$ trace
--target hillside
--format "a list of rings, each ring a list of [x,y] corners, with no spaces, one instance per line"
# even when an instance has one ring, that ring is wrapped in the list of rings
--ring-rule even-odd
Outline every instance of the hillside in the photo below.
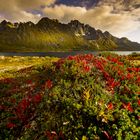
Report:
[[[71,56],[64,59],[53,59],[46,57],[46,58],[15,58],[17,57],[6,58],[1,61],[10,66],[9,59],[15,65],[21,61],[23,63],[25,62],[28,67],[17,70],[9,71],[11,73],[6,77],[0,78],[0,90],[1,88],[0,97],[0,139],[3,140],[56,140],[54,139],[61,140],[116,140],[138,140],[140,137],[140,127],[139,123],[140,117],[140,96],[139,98],[140,90],[140,67],[131,64],[127,56],[120,56],[113,54],[100,54],[100,56],[94,56],[91,54]],[[31,61],[33,65],[30,67]]]
[[[132,42],[126,38],[119,38],[115,37],[108,32],[102,32],[101,30],[97,30],[89,25],[85,25],[81,23],[77,20],[74,20],[67,24],[63,24],[61,23],[57,20],[50,19],[46,17],[40,20],[37,24],[35,24],[29,21],[30,22],[24,23],[13,23],[5,21],[5,20],[0,23],[0,52],[31,52],[58,51],[63,51],[84,50],[119,50],[136,51],[140,50],[140,44],[136,43],[137,42]]]

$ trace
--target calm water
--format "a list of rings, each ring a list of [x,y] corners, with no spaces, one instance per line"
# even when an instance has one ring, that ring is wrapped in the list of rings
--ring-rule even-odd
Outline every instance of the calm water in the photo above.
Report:
[[[16,52],[5,53],[1,52],[3,53],[0,53],[0,56],[44,56],[57,57],[61,58],[66,57],[71,55],[84,54],[90,54],[88,53],[96,55],[101,52],[97,51],[98,52],[94,51],[74,51],[72,52],[29,52],[15,53]],[[134,53],[134,52],[139,53],[140,53],[140,51],[109,51],[107,52],[111,52],[121,55],[128,55]]]

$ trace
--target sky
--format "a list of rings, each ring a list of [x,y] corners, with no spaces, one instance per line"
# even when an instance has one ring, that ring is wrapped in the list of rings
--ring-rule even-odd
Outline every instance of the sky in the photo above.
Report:
[[[140,43],[140,0],[6,0],[0,0],[0,21],[5,20],[13,22],[24,22],[31,21],[35,23],[36,23],[43,17],[48,17],[52,19],[57,19],[61,22],[66,23],[70,22],[72,20],[78,20],[83,23],[88,24],[97,29],[99,29],[103,31],[108,31],[115,36],[120,37],[126,37],[129,39]]]

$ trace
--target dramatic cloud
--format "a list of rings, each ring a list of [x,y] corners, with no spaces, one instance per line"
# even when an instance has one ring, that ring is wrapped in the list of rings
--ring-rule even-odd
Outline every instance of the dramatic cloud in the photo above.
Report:
[[[58,19],[62,22],[66,23],[70,21],[70,20],[77,19],[82,22],[86,24],[88,24],[96,28],[96,29],[100,29],[104,31],[106,30],[110,32],[114,35],[121,36],[126,36],[131,38],[140,42],[140,38],[138,41],[140,34],[140,0],[6,0],[0,0],[0,22],[4,19],[9,20],[13,22],[26,21],[32,21],[36,23],[41,17],[46,16],[50,18],[53,18]],[[134,35],[135,31],[137,34],[134,36],[130,36],[130,33]]]
[[[122,36],[120,35],[124,33],[123,32],[134,30],[135,30],[140,27],[139,21],[136,19],[139,17],[140,9],[134,9],[131,11],[126,11],[114,12],[114,7],[110,5],[111,6],[103,5],[97,6],[90,9],[87,9],[83,7],[78,7],[62,5],[56,5],[53,7],[46,7],[43,11],[45,15],[51,18],[56,18],[65,23],[68,22],[72,19],[77,19],[84,23],[89,24],[94,27],[97,28],[104,30],[108,30],[109,31],[115,35]]]
[[[98,0],[98,4],[102,4],[101,5],[105,4],[106,6],[106,4],[111,5],[121,5],[123,8],[123,6],[127,8],[132,7],[134,7],[140,4],[140,1],[138,0]]]
[[[47,6],[54,3],[56,1],[54,0],[15,0],[18,6],[24,9],[28,9],[39,8],[41,6]]]
[[[89,8],[93,7],[91,6],[104,5],[114,5],[114,7],[116,7],[118,10],[118,6],[117,8],[116,6],[120,5],[119,6],[124,8],[125,7],[127,9],[131,7],[136,7],[134,8],[139,7],[140,7],[140,0],[57,0],[56,3],[59,4],[63,4],[71,6],[79,6],[84,7],[82,6]]]
[[[91,7],[94,5],[98,4],[99,0],[57,0],[56,3],[57,4],[63,4],[71,6],[78,6],[90,8]]]
[[[30,20],[34,22],[35,22],[39,19],[41,15],[39,14],[33,14],[31,11],[33,10],[40,9],[41,6],[46,6],[54,3],[56,1],[54,0],[10,0],[6,1],[4,0],[0,0],[0,16],[4,18],[5,19],[15,22],[16,21],[26,21]],[[2,18],[0,19],[1,21],[2,19]]]
[[[70,21],[71,20],[76,19],[80,19],[80,17],[81,17],[87,12],[86,8],[82,7],[84,8],[80,7],[74,7],[63,5],[56,5],[53,7],[46,7],[43,11],[43,12],[47,17],[52,18],[56,18],[60,20],[60,21],[65,23]]]

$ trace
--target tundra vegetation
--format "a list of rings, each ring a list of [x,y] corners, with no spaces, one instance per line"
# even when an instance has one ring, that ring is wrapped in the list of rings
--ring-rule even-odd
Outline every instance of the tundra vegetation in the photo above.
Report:
[[[90,54],[71,56],[62,59],[54,58],[31,58],[29,57],[18,59],[16,57],[10,58],[4,58],[0,60],[4,64],[9,63],[7,66],[12,64],[18,65],[18,61],[22,60],[22,65],[25,64],[25,67],[18,69],[11,69],[8,71],[1,71],[0,82],[0,139],[5,140],[53,140],[57,139],[62,140],[88,140],[92,139],[97,140],[136,140],[140,139],[140,69],[139,64],[132,63],[132,59],[137,58],[134,56],[120,56],[115,54],[103,53],[97,56]],[[11,59],[10,63],[6,60]]]

